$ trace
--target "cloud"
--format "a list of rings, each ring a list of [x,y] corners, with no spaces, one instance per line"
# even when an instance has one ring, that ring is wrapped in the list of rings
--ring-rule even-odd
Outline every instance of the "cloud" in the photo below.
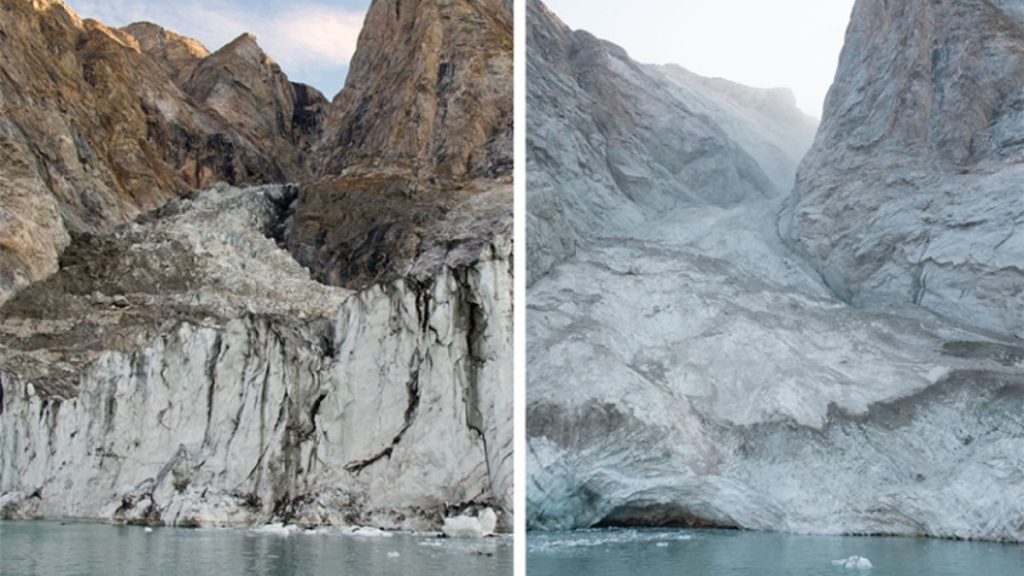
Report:
[[[358,35],[362,27],[364,14],[325,8],[321,6],[310,7],[286,14],[275,24],[275,41],[286,42],[300,51],[302,55],[319,57],[335,64],[347,64],[355,51]],[[281,53],[288,51],[287,45],[281,45]]]
[[[67,0],[68,4],[83,17],[93,18],[112,26],[122,26],[136,21],[147,20],[178,33],[195,38],[214,51],[244,32],[254,33],[264,49],[292,79],[313,84],[331,96],[340,88],[349,62],[354,52],[365,12],[316,2],[285,2],[266,0],[187,0],[171,3],[160,0]]]

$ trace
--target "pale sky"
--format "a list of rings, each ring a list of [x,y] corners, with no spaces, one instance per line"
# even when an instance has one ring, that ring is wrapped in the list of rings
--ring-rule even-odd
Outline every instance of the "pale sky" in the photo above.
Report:
[[[342,87],[369,0],[66,0],[67,4],[83,18],[92,18],[111,26],[122,26],[138,21],[150,21],[174,32],[200,40],[212,52],[245,32],[255,34],[261,47],[279,64],[291,80],[310,84],[323,92],[330,100]]]
[[[676,63],[698,74],[719,77],[757,87],[789,87],[796,95],[799,108],[820,119],[825,96],[834,76],[854,0],[631,0],[546,0],[547,6],[573,29],[583,29],[623,47],[637,61],[656,64]]]

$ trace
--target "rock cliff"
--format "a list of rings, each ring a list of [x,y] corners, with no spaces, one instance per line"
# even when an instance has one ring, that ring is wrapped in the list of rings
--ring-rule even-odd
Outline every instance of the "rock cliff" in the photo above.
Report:
[[[769,196],[784,193],[816,125],[799,113],[784,91],[767,92],[750,90],[722,81],[702,78],[677,67],[663,69],[633,62],[622,48],[601,40],[584,31],[572,31],[537,1],[528,2],[528,116],[528,239],[530,283],[590,238],[624,233],[681,205],[731,205],[749,196]],[[769,104],[774,99],[788,116],[777,114]],[[762,99],[764,106],[744,104],[744,98]],[[771,162],[757,162],[769,155]]]
[[[1024,541],[1024,437],[1024,346],[1002,334],[958,323],[909,302],[870,307],[850,306],[778,232],[801,152],[811,147],[812,126],[783,92],[757,90],[695,76],[679,68],[650,68],[631,62],[621,49],[568,29],[538,3],[530,3],[529,92],[529,225],[543,224],[531,234],[531,284],[528,294],[528,525],[539,529],[621,525],[719,527],[816,533],[891,534]],[[843,120],[826,118],[802,176],[818,154],[829,154],[828,130]],[[994,220],[1013,212],[1014,200],[987,199]],[[908,3],[860,2],[854,19],[878,8]],[[862,68],[860,75],[882,75],[885,69]],[[852,35],[869,25],[854,22]]]
[[[512,201],[512,18],[509,6],[498,0],[441,2],[373,1],[344,88],[330,106],[314,184],[300,197],[286,239],[295,256],[324,281],[358,287],[403,276],[433,273],[445,260],[470,261],[482,246],[479,239],[502,227]]]
[[[311,526],[359,524],[408,529],[439,529],[445,515],[490,506],[504,527],[511,521],[512,444],[511,337],[511,183],[507,168],[491,163],[442,180],[426,176],[449,171],[447,154],[422,156],[417,174],[400,157],[390,157],[391,136],[413,128],[402,118],[377,109],[346,110],[361,98],[386,97],[440,109],[450,94],[474,94],[473,83],[496,90],[509,83],[498,51],[481,67],[459,61],[478,38],[462,34],[510,34],[507,11],[481,21],[476,11],[502,8],[502,3],[406,1],[399,6],[426,21],[399,20],[396,2],[374,1],[362,37],[393,39],[384,44],[362,39],[357,51],[361,83],[348,86],[332,105],[311,88],[291,83],[247,34],[211,54],[194,42],[146,23],[115,31],[77,18],[60,3],[5,6],[3,28],[22,22],[76,36],[101,29],[110,49],[141,83],[109,79],[131,108],[152,101],[155,111],[179,123],[152,121],[142,134],[155,146],[167,139],[166,157],[139,163],[138,171],[166,169],[167,181],[152,181],[153,201],[98,218],[51,248],[60,255],[58,270],[41,269],[32,287],[15,292],[0,310],[0,374],[4,390],[0,427],[0,515],[7,517],[77,517],[171,525],[247,525],[275,520]],[[432,137],[458,142],[467,158],[502,149],[477,136],[508,131],[501,115],[476,124],[465,107],[458,123],[441,111]],[[454,44],[451,66],[469,66],[450,87],[424,95],[418,89],[439,70],[422,67],[423,79],[388,63],[390,59],[438,61]],[[359,117],[371,126],[360,133],[363,158],[341,159],[339,128],[326,117]],[[362,273],[337,236],[356,242],[376,259],[395,263],[387,275]],[[9,32],[2,48],[17,57],[14,65],[50,65],[49,56],[13,42]],[[423,26],[437,42],[427,45],[399,41],[405,26]],[[402,181],[382,188],[350,187],[352,174]],[[29,148],[23,155],[26,179],[49,157]],[[35,197],[50,201],[61,225],[62,200],[41,181]],[[104,129],[138,138],[131,125],[110,119]],[[240,168],[249,153],[269,168],[257,174]],[[74,109],[54,112],[54,122],[79,122]],[[222,145],[188,132],[190,118]],[[511,91],[487,96],[511,110]],[[73,52],[72,69],[91,59]],[[112,179],[103,164],[88,173]],[[31,221],[33,213],[11,210],[16,217]],[[379,234],[374,222],[388,222],[388,232]],[[259,187],[240,186],[252,182],[283,182]],[[18,113],[36,114],[35,102]],[[221,153],[228,164],[207,161]]]
[[[788,238],[819,270],[830,287],[848,303],[868,307],[885,303],[913,303],[955,320],[1019,338],[1024,337],[1024,231],[1024,197],[1020,186],[1024,173],[1024,11],[1018,1],[922,2],[861,2],[857,3],[817,143],[800,169],[795,200],[783,222]]]

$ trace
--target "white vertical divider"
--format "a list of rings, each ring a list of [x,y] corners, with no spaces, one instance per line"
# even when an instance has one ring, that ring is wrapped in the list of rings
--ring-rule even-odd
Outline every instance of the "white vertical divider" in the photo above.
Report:
[[[514,540],[515,576],[525,576],[526,570],[526,331],[526,111],[526,0],[515,0],[514,7],[514,251],[514,470]]]

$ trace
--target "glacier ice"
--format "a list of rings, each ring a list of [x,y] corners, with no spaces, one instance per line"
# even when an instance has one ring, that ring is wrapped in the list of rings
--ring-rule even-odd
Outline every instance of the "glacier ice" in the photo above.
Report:
[[[845,559],[835,560],[831,561],[833,566],[846,569],[868,570],[873,568],[871,561],[867,558],[860,556],[852,556]]]

